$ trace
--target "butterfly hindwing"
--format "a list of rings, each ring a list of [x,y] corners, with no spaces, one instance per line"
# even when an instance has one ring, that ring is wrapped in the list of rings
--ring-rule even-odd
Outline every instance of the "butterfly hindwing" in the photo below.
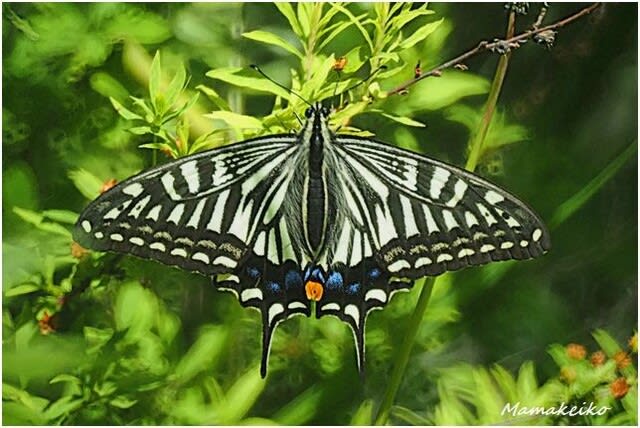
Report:
[[[311,306],[305,292],[303,272],[301,266],[310,262],[297,248],[295,235],[290,234],[286,217],[278,213],[270,225],[259,231],[248,256],[233,274],[219,275],[214,279],[219,288],[234,292],[242,306],[256,308],[261,312],[263,326],[262,343],[261,375],[265,378],[273,333],[279,323],[294,315],[311,315]]]

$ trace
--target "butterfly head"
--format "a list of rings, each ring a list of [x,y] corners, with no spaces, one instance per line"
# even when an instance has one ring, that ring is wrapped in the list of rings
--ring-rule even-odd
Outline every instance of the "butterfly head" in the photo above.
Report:
[[[305,116],[307,119],[318,118],[323,117],[321,118],[327,119],[330,114],[330,109],[317,101],[313,106],[308,107],[305,112]]]

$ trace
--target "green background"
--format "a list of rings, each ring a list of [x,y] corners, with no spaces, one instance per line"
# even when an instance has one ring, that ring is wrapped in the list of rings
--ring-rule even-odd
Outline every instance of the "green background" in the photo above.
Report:
[[[81,267],[70,253],[70,224],[98,183],[113,178],[121,180],[165,157],[137,147],[152,140],[126,131],[132,125],[117,114],[107,96],[129,103],[126,96],[149,97],[145,80],[154,54],[159,49],[168,73],[185,64],[191,90],[202,84],[214,89],[238,113],[260,117],[272,112],[273,96],[206,77],[211,69],[257,63],[274,79],[289,87],[292,69],[302,71],[297,58],[285,50],[240,36],[252,30],[270,31],[299,47],[290,25],[273,4],[3,4],[3,9],[3,408],[5,423],[124,424],[190,424],[245,423],[334,424],[367,423],[381,398],[419,291],[396,296],[384,311],[372,312],[367,327],[367,379],[363,385],[355,369],[355,352],[348,328],[336,320],[292,319],[277,330],[266,383],[258,378],[260,322],[258,313],[242,309],[232,295],[215,291],[204,277],[132,258],[108,261],[112,269],[90,283],[78,286]],[[468,415],[448,416],[444,408],[446,384],[466,385],[467,367],[499,364],[515,374],[525,361],[534,361],[539,384],[557,377],[560,363],[548,354],[550,344],[582,343],[591,351],[598,349],[591,332],[603,328],[624,347],[637,325],[637,4],[610,4],[560,30],[550,50],[530,41],[513,53],[479,172],[527,202],[550,225],[553,250],[538,260],[463,270],[439,280],[417,338],[391,420],[396,423],[500,423],[486,405],[474,402]],[[410,87],[408,95],[376,100],[370,108],[423,122],[426,127],[411,127],[370,112],[353,117],[352,126],[375,133],[376,137],[463,167],[469,138],[476,128],[499,56],[485,52],[466,61],[469,71],[448,71]],[[436,13],[417,19],[404,30],[406,38],[423,24],[445,18],[430,36],[400,54],[404,68],[379,84],[383,91],[411,78],[418,59],[424,71],[478,44],[504,34],[506,14],[502,4],[435,4],[428,7]],[[363,42],[356,26],[348,26],[322,52],[341,56]],[[551,23],[578,10],[582,5],[553,4],[544,22]],[[41,334],[44,313],[57,315],[54,333]],[[200,95],[197,106],[203,114],[218,109],[215,102]],[[518,18],[518,31],[528,28],[538,9],[532,5],[530,15]],[[353,14],[374,14],[371,4],[348,5]],[[204,120],[204,127],[234,125]],[[242,137],[228,132],[225,142]]]

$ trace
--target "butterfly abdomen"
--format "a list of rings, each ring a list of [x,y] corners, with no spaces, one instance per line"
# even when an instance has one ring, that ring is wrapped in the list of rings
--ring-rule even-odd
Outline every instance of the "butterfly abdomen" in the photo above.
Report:
[[[316,254],[321,247],[325,239],[326,227],[327,195],[327,185],[323,165],[323,148],[324,144],[320,135],[315,135],[311,139],[308,154],[308,171],[306,181],[306,198],[303,199],[306,206],[304,210],[306,215],[304,220],[306,224],[306,239],[310,250],[312,254]]]

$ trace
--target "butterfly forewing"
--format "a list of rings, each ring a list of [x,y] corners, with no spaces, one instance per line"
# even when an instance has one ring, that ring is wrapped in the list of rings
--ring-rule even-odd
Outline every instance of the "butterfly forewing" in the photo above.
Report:
[[[367,139],[339,136],[336,140],[336,151],[342,156],[346,174],[352,177],[349,199],[369,201],[354,205],[352,218],[366,218],[374,239],[376,258],[394,276],[413,278],[439,274],[447,270],[456,270],[469,265],[478,265],[499,260],[532,258],[540,255],[550,247],[548,234],[543,224],[533,211],[511,194],[480,178],[456,167],[394,147]]]
[[[274,194],[273,179],[279,180],[281,186],[286,187],[286,161],[296,149],[295,138],[291,136],[276,136],[229,146],[178,160],[133,177],[121,183],[99,197],[82,213],[74,233],[74,239],[80,244],[93,249],[124,252],[207,274],[227,273],[233,271],[247,254],[255,232],[263,223],[265,214],[275,219],[277,209],[271,204]]]

